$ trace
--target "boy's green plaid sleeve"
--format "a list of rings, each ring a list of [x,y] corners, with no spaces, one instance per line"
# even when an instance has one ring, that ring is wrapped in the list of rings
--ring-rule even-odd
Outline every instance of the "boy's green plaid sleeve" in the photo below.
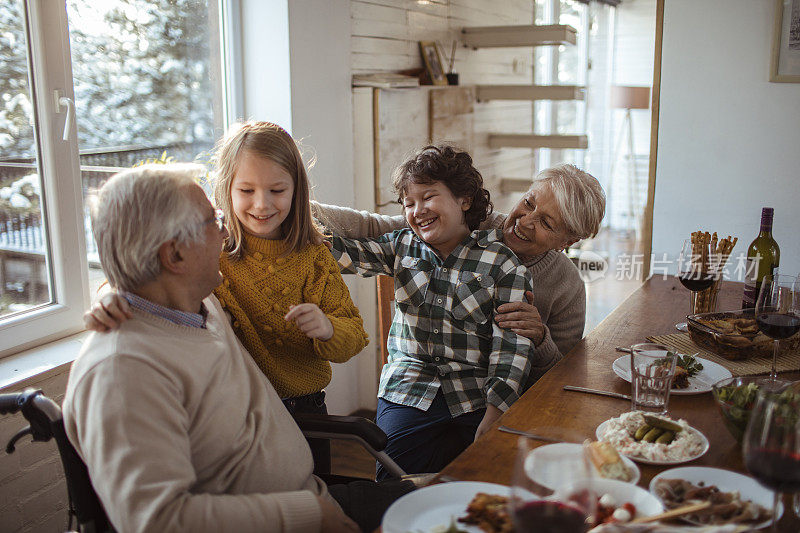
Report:
[[[349,239],[338,236],[332,238],[332,248],[331,253],[339,265],[341,272],[347,274],[358,274],[364,276],[385,274],[392,277],[394,271],[395,253],[395,232],[385,234],[377,238]]]
[[[489,359],[488,375],[484,388],[487,402],[504,411],[514,403],[521,393],[530,371],[535,349],[533,341],[510,330],[500,328],[492,321],[493,334],[492,349]],[[497,281],[495,293],[495,308],[504,303],[525,301],[525,290],[533,290],[530,274],[523,265],[516,267]]]

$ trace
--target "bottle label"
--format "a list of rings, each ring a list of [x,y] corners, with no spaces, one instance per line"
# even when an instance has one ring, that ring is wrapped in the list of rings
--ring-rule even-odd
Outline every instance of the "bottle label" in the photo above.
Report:
[[[742,304],[742,308],[754,308],[756,303],[763,278],[768,275],[773,276],[777,270],[777,265],[772,265],[770,269],[763,276],[759,276],[759,270],[760,256],[747,258],[745,277],[745,283]]]
[[[760,280],[758,279],[760,256],[756,255],[755,257],[748,257],[746,261],[746,267],[744,277],[744,283],[745,283],[743,295],[742,306],[743,309],[755,307],[755,303],[760,285]]]
[[[755,301],[760,284],[746,284],[744,288],[742,304],[742,309],[755,308]]]

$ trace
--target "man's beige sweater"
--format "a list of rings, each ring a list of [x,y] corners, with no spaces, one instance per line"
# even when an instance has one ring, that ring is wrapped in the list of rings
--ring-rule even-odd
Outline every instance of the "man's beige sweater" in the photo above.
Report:
[[[536,348],[538,356],[552,359],[553,363],[561,359],[582,337],[585,323],[586,303],[584,285],[575,266],[565,254],[556,250],[551,250],[543,254],[525,261],[533,281],[534,305],[540,313],[545,329],[544,339]],[[358,238],[375,237],[405,227],[406,223],[402,216],[391,216],[359,211],[348,208],[312,202],[314,216],[324,225],[339,235],[348,238]],[[501,229],[506,218],[505,214],[493,214],[481,225],[481,229]]]
[[[145,312],[133,310],[134,317],[110,333],[92,333],[72,367],[63,408],[65,427],[69,438],[88,467],[92,482],[115,528],[121,532],[320,531],[322,513],[315,496],[328,493],[324,483],[312,475],[312,458],[308,445],[267,379],[240,344],[215,297],[211,296],[204,301],[208,309],[207,329],[181,326]]]

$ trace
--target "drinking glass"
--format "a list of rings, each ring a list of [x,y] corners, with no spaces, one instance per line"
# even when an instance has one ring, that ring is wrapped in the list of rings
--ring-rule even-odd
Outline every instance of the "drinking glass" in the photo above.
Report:
[[[781,492],[794,493],[800,492],[800,394],[785,386],[784,382],[766,382],[759,390],[756,404],[753,408],[743,441],[744,460],[748,472],[756,478],[760,484],[774,491],[773,517],[772,532],[777,531],[777,522],[780,496]]]
[[[592,479],[593,471],[584,445],[550,445],[542,452],[532,453],[536,442],[525,437],[519,437],[517,455],[512,478],[512,488],[509,509],[516,533],[583,533],[589,530],[594,520],[597,498],[592,488]],[[555,495],[553,490],[534,480],[548,480],[551,473],[561,472],[561,479],[570,481],[569,487],[562,486]]]
[[[714,283],[715,275],[710,266],[710,244],[694,243],[689,239],[685,239],[683,243],[679,258],[678,267],[679,280],[683,286],[691,291],[689,314],[695,314],[697,302],[698,293],[710,287]],[[676,323],[676,329],[684,332],[688,331],[687,322]]]
[[[666,415],[672,381],[674,376],[677,359],[677,355],[664,345],[649,343],[643,343],[631,346],[631,382],[632,392],[631,397],[632,409]]]
[[[780,340],[788,338],[800,331],[800,277],[795,277],[783,275],[766,275],[762,282],[756,303],[755,311],[757,323],[761,332],[773,339],[773,358],[770,379],[774,380],[778,378],[776,369]]]

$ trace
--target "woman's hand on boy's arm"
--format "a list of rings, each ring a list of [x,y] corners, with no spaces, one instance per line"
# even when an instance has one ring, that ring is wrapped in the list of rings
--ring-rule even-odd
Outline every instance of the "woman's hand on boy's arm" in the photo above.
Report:
[[[106,332],[117,328],[123,322],[133,317],[131,311],[128,301],[113,290],[102,295],[93,305],[91,309],[84,314],[83,318],[86,329],[101,332]]]
[[[289,311],[285,316],[285,320],[294,322],[303,333],[310,338],[317,339],[324,341],[329,340],[333,335],[334,331],[332,323],[318,305],[311,303],[303,303],[291,307]]]
[[[491,427],[498,418],[502,415],[502,411],[495,406],[487,403],[485,414],[478,426],[475,436],[475,440],[476,440]]]
[[[540,314],[537,309],[533,304],[534,296],[531,291],[524,292],[529,303],[521,302],[506,303],[499,306],[495,315],[495,320],[499,327],[510,330],[517,334],[528,338],[532,340],[536,346],[540,345],[544,339],[545,333],[545,329]]]

